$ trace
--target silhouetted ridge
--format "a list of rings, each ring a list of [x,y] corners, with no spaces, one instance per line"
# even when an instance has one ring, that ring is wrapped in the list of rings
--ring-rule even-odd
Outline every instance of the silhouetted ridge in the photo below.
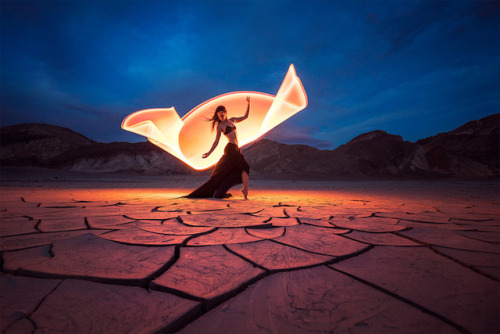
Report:
[[[34,166],[49,160],[54,157],[67,151],[96,143],[94,141],[78,133],[63,127],[45,124],[30,123],[1,127],[0,132],[1,156],[0,161],[2,165]]]
[[[500,114],[495,114],[479,120],[469,122],[450,132],[444,133],[417,141],[417,144],[425,146],[429,153],[429,157],[433,163],[440,165],[444,162],[439,162],[436,160],[444,160],[443,157],[449,155],[466,158],[480,163],[491,168],[496,169],[497,173],[500,168]]]
[[[112,143],[96,143],[83,149],[74,149],[66,152],[50,160],[47,164],[48,167],[72,170],[74,171],[97,172],[131,171],[150,174],[181,174],[192,173],[191,169],[176,158],[149,142],[130,143],[124,142],[116,142]]]
[[[251,173],[296,177],[353,179],[372,178],[458,177],[463,178],[475,178],[496,177],[500,175],[500,114],[495,114],[479,120],[466,123],[455,130],[420,140],[414,143],[406,141],[399,135],[393,135],[381,130],[377,130],[362,134],[334,150],[321,150],[305,145],[289,145],[263,139],[244,149],[245,156],[251,167]],[[1,150],[1,164],[13,166],[34,166],[90,172],[105,172],[128,171],[152,174],[183,174],[196,172],[174,157],[149,142],[135,143],[97,143],[69,129],[45,124],[21,124],[0,128]]]

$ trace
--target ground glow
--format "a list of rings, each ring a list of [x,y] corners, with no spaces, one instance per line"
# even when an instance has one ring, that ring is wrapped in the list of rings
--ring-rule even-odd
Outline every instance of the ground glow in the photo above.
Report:
[[[249,118],[237,125],[238,137],[240,147],[248,144],[263,136],[267,132],[303,109],[307,106],[307,96],[300,80],[296,74],[294,66],[290,65],[289,69],[276,96],[264,93],[244,91],[227,93],[213,98],[200,104],[189,112],[181,119],[174,107],[168,108],[148,109],[135,112],[124,119],[121,126],[125,130],[133,132],[147,137],[149,141],[173,155],[195,169],[200,170],[210,168],[219,160],[223,153],[227,139],[222,135],[218,146],[208,158],[203,159],[201,155],[209,150],[215,138],[215,132],[211,132],[211,124],[205,120],[212,117],[217,106],[224,105],[228,111],[227,118],[244,116],[247,104],[246,97],[251,96],[251,106]]]

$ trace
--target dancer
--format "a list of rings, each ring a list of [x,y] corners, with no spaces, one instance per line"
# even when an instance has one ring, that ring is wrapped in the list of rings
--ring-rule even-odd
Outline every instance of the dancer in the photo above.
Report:
[[[228,190],[235,185],[242,183],[243,187],[242,192],[246,201],[248,198],[249,166],[247,162],[239,149],[235,123],[241,122],[248,118],[250,107],[250,98],[248,95],[246,99],[248,103],[246,114],[242,117],[235,117],[228,119],[226,108],[222,105],[217,107],[213,116],[210,120],[212,123],[212,131],[216,126],[217,132],[215,140],[210,150],[201,156],[206,159],[216,148],[219,142],[222,132],[226,137],[229,143],[225,147],[223,155],[214,168],[208,181],[185,197],[192,198],[210,198],[208,197],[220,198],[229,197]]]

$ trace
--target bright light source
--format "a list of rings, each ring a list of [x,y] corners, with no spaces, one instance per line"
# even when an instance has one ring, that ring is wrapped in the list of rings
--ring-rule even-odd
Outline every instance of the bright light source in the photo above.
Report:
[[[205,121],[212,117],[218,105],[225,105],[228,118],[243,116],[247,106],[246,97],[251,96],[251,107],[249,117],[244,121],[238,124],[238,142],[241,147],[254,141],[307,106],[307,96],[299,78],[297,77],[294,66],[290,65],[289,69],[276,96],[264,93],[243,91],[227,93],[213,98],[195,107],[181,119],[174,108],[149,109],[138,111],[126,117],[121,124],[123,129],[145,136],[153,143],[197,170],[207,169],[215,164],[222,156],[227,139],[222,135],[218,146],[208,158],[203,159],[202,154],[210,150],[215,138],[215,133],[211,129],[211,123]]]

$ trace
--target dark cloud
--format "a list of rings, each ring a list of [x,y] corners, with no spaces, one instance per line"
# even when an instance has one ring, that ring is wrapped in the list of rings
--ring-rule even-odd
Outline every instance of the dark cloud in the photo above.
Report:
[[[435,29],[448,19],[446,12],[451,3],[447,1],[422,1],[415,4],[409,2],[407,6],[395,8],[391,8],[384,19],[376,21],[382,35],[389,41],[390,45],[387,54],[397,53],[403,49],[410,47],[419,36]]]

